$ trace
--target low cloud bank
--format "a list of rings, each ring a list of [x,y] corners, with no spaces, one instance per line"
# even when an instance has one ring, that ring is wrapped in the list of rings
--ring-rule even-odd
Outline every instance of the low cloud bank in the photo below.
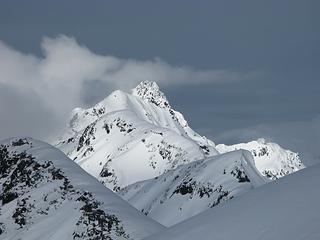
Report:
[[[106,96],[114,89],[122,89],[127,90],[135,86],[142,80],[156,81],[160,86],[165,88],[174,85],[223,83],[249,79],[255,76],[256,72],[242,73],[226,70],[198,70],[185,66],[173,66],[158,58],[147,61],[143,61],[131,59],[121,59],[111,56],[105,56],[94,53],[85,46],[80,44],[73,38],[62,35],[56,38],[44,38],[41,44],[43,55],[42,57],[21,53],[0,41],[0,108],[1,122],[0,126],[1,138],[17,135],[26,135],[47,140],[63,128],[69,113],[75,107],[91,104]]]

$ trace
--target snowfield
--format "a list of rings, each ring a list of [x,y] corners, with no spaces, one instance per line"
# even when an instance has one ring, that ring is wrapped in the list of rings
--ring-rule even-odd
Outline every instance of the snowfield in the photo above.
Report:
[[[164,228],[163,226],[142,214],[120,198],[114,193],[106,188],[67,157],[59,150],[45,143],[29,138],[14,138],[0,141],[0,239],[20,240],[39,240],[45,239],[49,240],[90,239],[141,239]]]
[[[289,239],[287,240],[316,240],[320,239],[320,165],[316,165],[305,169],[252,190],[238,198],[231,200],[226,204],[218,206],[170,228],[163,232],[147,238],[145,240],[210,240],[214,239],[221,240],[231,239],[260,240]]]

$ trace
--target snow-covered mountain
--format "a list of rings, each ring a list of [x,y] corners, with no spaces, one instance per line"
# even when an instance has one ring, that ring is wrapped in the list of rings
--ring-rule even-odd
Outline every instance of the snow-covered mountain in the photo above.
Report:
[[[51,240],[76,239],[141,239],[164,229],[163,225],[170,226],[186,220],[181,226],[196,226],[189,236],[205,239],[195,233],[210,231],[210,219],[190,220],[191,225],[187,219],[205,211],[211,216],[211,208],[217,208],[218,217],[226,202],[239,202],[249,213],[240,211],[240,221],[251,217],[250,203],[254,209],[256,204],[263,208],[260,202],[256,203],[251,199],[266,197],[271,203],[274,199],[267,194],[281,193],[273,187],[265,193],[253,190],[256,194],[248,200],[249,206],[237,199],[247,199],[240,196],[252,189],[304,168],[297,153],[286,150],[274,143],[269,143],[262,139],[255,141],[228,146],[223,144],[216,145],[211,141],[201,136],[191,129],[181,113],[174,110],[155,82],[143,81],[129,93],[118,90],[113,92],[105,99],[90,109],[74,108],[68,127],[64,134],[55,144],[62,152],[48,144],[27,138],[0,141],[0,238],[9,239],[47,239]],[[178,224],[163,235],[177,239],[189,239],[171,232],[180,229]],[[234,212],[228,210],[226,215],[237,218]],[[227,225],[226,217],[219,226]],[[281,209],[283,204],[281,195],[280,202]],[[113,191],[106,189],[100,182]],[[117,192],[123,199],[112,192]],[[251,215],[257,220],[257,215]],[[271,213],[271,206],[267,205]],[[246,222],[251,225],[250,219]]]
[[[180,165],[218,154],[212,141],[202,137],[191,129],[181,113],[173,110],[165,96],[154,82],[143,81],[129,93],[118,90],[112,93],[105,99],[93,107],[88,109],[77,108],[73,111],[71,120],[65,134],[61,138],[55,145],[89,173],[101,181],[112,190],[116,191],[130,184],[158,176]]]
[[[277,144],[276,143],[266,142],[266,140],[261,138],[256,141],[252,141],[247,143],[243,143],[227,146],[229,145],[220,144],[215,147],[221,153],[229,152],[234,150],[243,149],[247,150],[251,152],[254,158],[256,166],[261,173],[265,176],[272,180],[274,180],[297,171],[304,168],[304,166],[300,159],[298,154],[289,150],[284,149]]]
[[[135,207],[147,215],[166,226],[170,226],[189,218],[201,212],[225,202],[254,188],[263,184],[267,181],[259,172],[254,165],[254,161],[249,151],[243,150],[238,150],[197,161],[184,165],[180,166],[174,170],[171,170],[158,177],[131,185],[119,192],[121,196]]]
[[[13,138],[0,141],[0,239],[21,240],[34,240],[38,239],[57,240],[82,239],[107,239],[141,239],[158,231],[163,230],[163,226],[139,212],[87,173],[57,149],[45,143],[28,138]]]
[[[91,108],[87,109],[75,108],[65,134],[54,144],[89,173],[98,179],[111,189],[115,191],[134,183],[156,177],[180,165],[207,158],[215,155],[240,149],[249,150],[253,155],[255,164],[262,174],[271,179],[275,179],[298,170],[304,167],[296,153],[282,149],[279,145],[272,143],[267,143],[261,140],[229,146],[221,144],[216,147],[213,142],[201,136],[191,129],[181,113],[173,110],[164,94],[159,89],[158,85],[153,82],[143,81],[129,93],[118,90],[113,92],[105,99]]]
[[[273,180],[294,172],[304,167],[297,154],[285,149],[274,143],[268,143],[262,139],[255,141],[229,146],[221,144],[217,146],[211,141],[201,136],[191,129],[181,113],[173,110],[164,94],[160,91],[158,85],[153,82],[143,81],[129,93],[118,90],[113,92],[105,99],[91,108],[87,109],[78,108],[74,110],[65,134],[57,141],[56,146],[64,152],[85,170],[114,191],[118,192],[126,200],[145,214],[165,225],[170,226],[228,200],[266,182],[268,178]],[[252,157],[248,151],[236,151],[240,149],[250,150]],[[258,171],[266,177],[261,176]]]
[[[297,240],[316,240],[320,239],[320,206],[319,202],[320,196],[320,165],[315,165],[252,190],[245,194],[237,198],[231,200],[226,204],[218,206],[172,227],[160,233],[146,238],[146,240],[210,240],[214,239],[221,240],[229,239],[264,240],[284,239]]]

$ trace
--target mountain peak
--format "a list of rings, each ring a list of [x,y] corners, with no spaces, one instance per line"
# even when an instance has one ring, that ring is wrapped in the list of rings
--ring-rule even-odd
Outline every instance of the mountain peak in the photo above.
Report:
[[[256,141],[261,144],[266,144],[267,143],[266,139],[262,138],[258,138]]]
[[[149,102],[151,102],[158,106],[163,108],[168,107],[170,108],[169,102],[163,92],[161,92],[157,83],[145,80],[145,81],[140,82],[133,90],[132,88],[132,94],[145,100]]]

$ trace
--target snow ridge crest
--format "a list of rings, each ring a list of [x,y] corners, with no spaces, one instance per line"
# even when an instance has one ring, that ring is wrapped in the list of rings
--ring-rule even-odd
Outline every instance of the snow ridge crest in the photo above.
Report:
[[[171,108],[167,99],[163,92],[162,93],[160,89],[156,82],[152,82],[147,80],[140,82],[136,87],[132,89],[132,95],[139,97],[144,100],[153,103],[158,106],[162,108]]]

